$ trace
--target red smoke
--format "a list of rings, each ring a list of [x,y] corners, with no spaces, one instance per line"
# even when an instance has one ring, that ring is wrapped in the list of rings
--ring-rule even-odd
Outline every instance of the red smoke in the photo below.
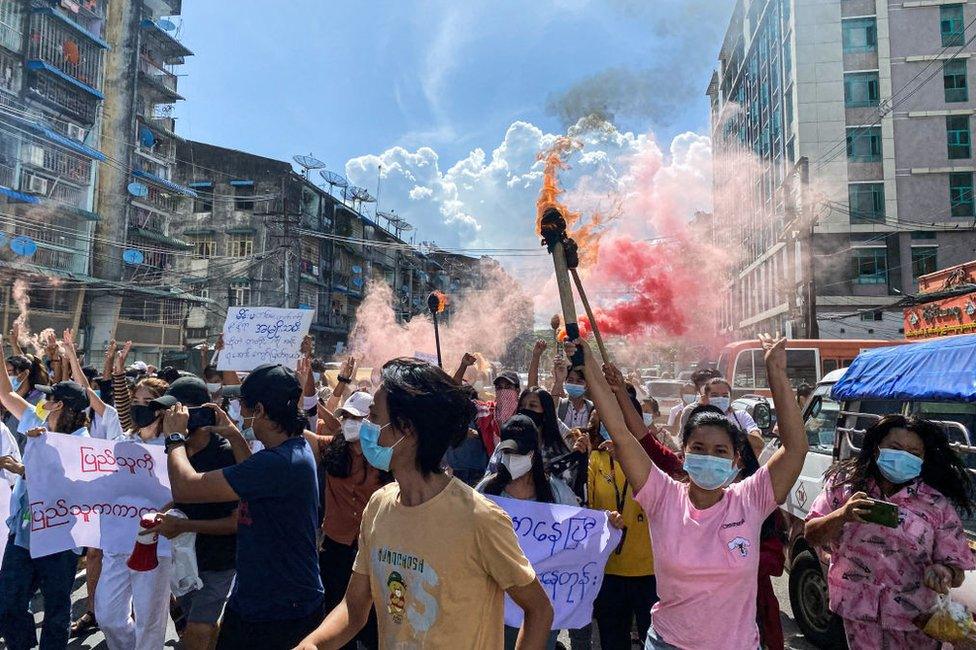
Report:
[[[591,285],[603,287],[605,291],[620,292],[620,300],[613,302],[607,307],[593,310],[601,331],[604,335],[636,335],[650,333],[653,328],[664,334],[682,336],[688,332],[692,315],[688,312],[686,303],[689,297],[684,289],[677,295],[686,271],[672,263],[681,253],[678,246],[661,242],[655,243],[614,237],[604,239],[597,265],[589,275],[595,280]],[[591,327],[585,317],[580,320],[583,331],[588,333]]]

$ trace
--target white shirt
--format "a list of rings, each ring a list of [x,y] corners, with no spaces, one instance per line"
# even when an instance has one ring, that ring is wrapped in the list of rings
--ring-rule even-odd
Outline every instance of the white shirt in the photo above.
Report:
[[[580,409],[576,409],[570,399],[565,417],[564,422],[570,429],[577,428],[584,428],[588,426],[590,413],[586,401],[582,402]]]
[[[21,454],[15,438],[6,425],[0,423],[0,456],[12,456],[14,460],[21,462]],[[4,479],[9,484],[8,488],[12,487],[16,481],[17,475],[3,469],[0,473],[0,479]],[[9,493],[1,493],[0,498],[9,500]]]

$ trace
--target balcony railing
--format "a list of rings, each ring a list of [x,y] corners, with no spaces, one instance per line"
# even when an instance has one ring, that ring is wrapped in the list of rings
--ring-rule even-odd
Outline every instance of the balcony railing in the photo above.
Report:
[[[143,54],[139,61],[139,70],[155,82],[159,84],[172,93],[176,94],[177,90],[177,77],[172,73],[164,69],[152,61]]]
[[[33,13],[31,19],[28,58],[44,61],[80,82],[97,90],[102,57],[102,50],[97,46],[68,28],[56,18],[47,13]]]
[[[35,74],[30,77],[28,97],[56,106],[74,117],[86,125],[90,125],[94,123],[97,111],[97,99],[79,91],[62,80],[43,74]]]
[[[72,154],[60,148],[43,144],[39,141],[35,140],[22,146],[22,163],[37,167],[57,176],[61,180],[84,186],[89,183],[91,176],[92,161]]]

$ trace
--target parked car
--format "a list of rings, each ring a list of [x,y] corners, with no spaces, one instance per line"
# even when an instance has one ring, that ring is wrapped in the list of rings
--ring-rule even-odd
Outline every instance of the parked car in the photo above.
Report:
[[[804,538],[804,522],[810,507],[822,490],[824,472],[835,462],[853,457],[858,453],[866,429],[887,413],[916,414],[941,424],[954,447],[971,469],[976,468],[976,450],[971,441],[976,428],[976,385],[973,381],[972,361],[976,356],[976,335],[966,335],[862,352],[849,368],[828,373],[818,384],[803,413],[810,449],[799,477],[782,509],[788,525],[787,566],[789,573],[789,594],[795,620],[806,638],[820,647],[844,647],[843,621],[829,610],[826,571],[829,558],[822,550],[813,548]],[[962,587],[953,591],[953,598],[976,610],[976,572],[968,572]],[[976,539],[976,520],[963,518],[964,526],[972,547]],[[763,452],[761,460],[767,459],[780,443],[775,438]]]
[[[649,391],[651,396],[657,400],[662,414],[667,414],[674,406],[682,403],[681,396],[681,392],[684,382],[675,380],[658,379],[649,381],[646,385]]]

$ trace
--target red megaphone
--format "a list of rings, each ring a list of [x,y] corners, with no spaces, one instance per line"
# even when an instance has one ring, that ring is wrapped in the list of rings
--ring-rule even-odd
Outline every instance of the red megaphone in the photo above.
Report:
[[[155,513],[149,513],[142,516],[140,520],[140,527],[132,554],[127,562],[127,566],[134,571],[144,572],[154,570],[158,565],[157,549],[158,541],[158,534],[154,530],[158,523]]]

